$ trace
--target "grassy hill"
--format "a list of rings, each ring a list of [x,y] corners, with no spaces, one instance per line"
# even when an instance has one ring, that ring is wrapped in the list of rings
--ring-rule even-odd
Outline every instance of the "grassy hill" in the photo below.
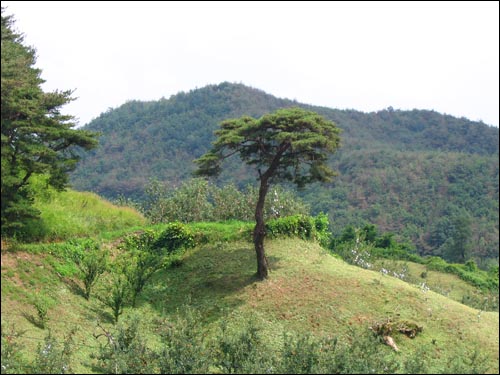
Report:
[[[426,358],[430,367],[440,372],[445,370],[443,365],[453,356],[462,356],[479,347],[482,354],[489,356],[489,373],[498,371],[498,313],[475,310],[431,291],[425,291],[395,278],[349,265],[333,257],[316,244],[295,239],[268,241],[267,247],[272,273],[268,280],[260,282],[255,279],[255,256],[250,242],[241,241],[200,246],[186,253],[182,266],[158,273],[142,295],[137,308],[127,310],[125,315],[140,315],[144,334],[151,345],[157,340],[153,331],[160,326],[159,322],[175,322],[185,316],[187,305],[200,313],[201,320],[197,322],[199,330],[212,332],[223,320],[241,322],[256,320],[266,341],[273,342],[278,341],[284,332],[336,337],[347,342],[358,339],[352,336],[353,332],[371,334],[368,328],[378,322],[409,320],[423,327],[423,332],[412,340],[401,334],[394,335],[402,359],[424,347],[431,351]],[[36,311],[31,300],[43,294],[50,302],[47,327],[61,342],[72,327],[77,327],[74,370],[93,371],[90,353],[97,353],[100,341],[91,335],[100,333],[97,320],[111,331],[110,313],[95,297],[87,301],[71,289],[71,284],[59,277],[51,264],[50,255],[44,253],[36,254],[21,252],[2,252],[2,327],[25,331],[26,339],[18,338],[32,354],[47,332],[32,324],[36,319]],[[376,349],[386,354],[390,349],[381,344],[372,344],[381,346]]]
[[[130,207],[120,207],[91,192],[78,192],[71,189],[61,192],[56,192],[53,188],[46,187],[37,189],[41,192],[34,200],[34,208],[41,212],[40,220],[33,221],[24,230],[24,237],[40,241],[59,241],[77,237],[94,236],[136,226],[142,226],[146,224],[146,219],[136,210]],[[32,184],[36,185],[43,182],[35,178]]]
[[[2,244],[2,362],[12,358],[3,350],[13,344],[22,346],[21,353],[27,358],[43,358],[43,351],[47,349],[45,338],[49,331],[52,337],[51,348],[62,347],[71,330],[75,330],[72,340],[74,353],[71,362],[73,371],[100,373],[107,372],[97,358],[107,346],[106,332],[118,339],[121,325],[130,328],[120,331],[130,340],[138,331],[145,347],[166,351],[177,347],[195,357],[205,358],[207,352],[219,355],[249,342],[265,349],[259,355],[266,353],[261,362],[253,358],[253,365],[267,365],[265,358],[281,358],[279,363],[302,367],[304,363],[294,362],[301,353],[306,357],[318,355],[336,340],[338,360],[351,366],[341,372],[355,371],[365,361],[376,366],[394,363],[404,364],[404,369],[419,368],[430,372],[469,371],[476,365],[478,370],[498,373],[499,318],[497,312],[486,312],[466,306],[452,299],[390,276],[346,264],[315,243],[292,238],[270,240],[265,243],[271,271],[269,280],[259,281],[255,278],[256,261],[252,243],[246,239],[252,224],[232,223],[193,223],[190,228],[200,240],[197,246],[186,251],[176,266],[157,271],[139,296],[136,308],[126,307],[118,325],[114,327],[111,312],[97,297],[110,290],[109,278],[102,277],[89,301],[82,297],[77,269],[65,253],[71,241],[25,244]],[[151,227],[123,226],[118,233],[114,227],[96,227],[87,235],[101,240],[103,250],[109,250],[114,258],[121,252],[119,245],[125,232],[150,230],[161,231],[165,225]],[[397,353],[373,337],[372,328],[400,322],[408,322],[424,328],[414,339],[396,332],[391,334],[399,349]],[[85,194],[71,193],[73,205],[80,206]],[[41,324],[39,312],[42,306],[47,310],[45,323]],[[212,363],[206,371],[221,372],[221,368]],[[62,210],[59,219],[64,221],[72,210]],[[135,332],[130,326],[138,318],[139,330]],[[108,205],[108,210],[118,216],[119,209]],[[123,350],[117,358],[129,358]],[[165,340],[176,345],[165,347]],[[457,290],[454,281],[446,280]],[[474,357],[476,350],[480,357]]]

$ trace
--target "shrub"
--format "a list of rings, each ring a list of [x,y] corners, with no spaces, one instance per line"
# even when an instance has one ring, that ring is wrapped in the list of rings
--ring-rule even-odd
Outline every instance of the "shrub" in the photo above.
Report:
[[[49,322],[48,311],[49,309],[51,304],[47,297],[43,295],[37,295],[34,300],[33,304],[36,310],[38,321],[37,319],[36,325],[43,329],[46,328],[46,324]]]
[[[307,334],[294,337],[288,334],[285,334],[283,339],[284,345],[281,357],[281,369],[283,373],[296,374],[310,374],[314,373],[318,366],[321,349],[320,341]]]
[[[465,264],[450,264],[438,257],[429,257],[425,262],[427,269],[432,270],[454,274],[463,280],[482,289],[487,290],[498,291],[499,285],[499,281],[497,277],[479,269],[477,267],[473,261],[470,261]]]
[[[162,348],[159,354],[159,363],[160,373],[167,374],[209,373],[209,369],[211,358],[210,352],[206,345],[206,337],[200,328],[201,317],[200,313],[187,306],[184,311],[184,318],[180,318],[173,324],[166,324],[161,329]]]
[[[135,307],[137,296],[143,289],[146,284],[157,270],[161,269],[164,265],[163,257],[147,251],[140,251],[136,250],[124,256],[123,263],[120,268],[122,273],[125,275],[130,286],[131,305]]]
[[[123,310],[126,305],[130,304],[131,300],[131,291],[132,287],[124,275],[115,273],[111,277],[111,283],[105,291],[105,292],[100,295],[99,298],[107,307],[111,308],[115,324],[118,323],[119,316],[123,313]]]
[[[18,341],[19,336],[22,334],[11,329],[7,332],[6,324],[2,321],[1,328],[1,374],[16,374],[27,373],[25,368],[26,364],[21,354],[23,347]]]
[[[375,247],[380,248],[390,248],[395,246],[396,244],[393,233],[387,232],[389,233],[385,233],[381,236],[375,239]]]
[[[73,338],[76,330],[72,329],[65,339],[62,346],[50,333],[44,338],[44,343],[39,345],[37,351],[35,360],[30,367],[30,371],[27,373],[40,374],[61,374],[72,373],[71,362],[71,358],[74,348],[74,340]]]
[[[252,320],[244,323],[241,328],[237,322],[237,327],[228,327],[228,321],[222,320],[219,327],[220,332],[215,341],[211,343],[211,349],[215,356],[215,365],[221,369],[225,373],[269,373],[272,368],[275,361],[274,354],[264,346],[266,345],[262,342],[261,333],[255,322]]]
[[[175,222],[177,223],[169,223],[158,237],[153,246],[154,249],[170,254],[176,251],[176,250],[189,248],[195,246],[194,236],[191,232],[185,225]]]
[[[253,221],[258,194],[257,187],[249,186],[241,192],[233,185],[227,185],[220,188],[214,185],[210,185],[202,179],[192,179],[185,182],[178,188],[174,188],[158,181],[152,180],[146,190],[147,197],[143,210],[152,223],[163,223],[177,221],[184,223],[202,221],[219,221],[232,220]],[[310,209],[296,194],[276,185],[267,196],[264,208],[264,215],[266,219],[281,217],[296,214],[309,214]]]
[[[328,248],[332,237],[332,234],[329,229],[330,225],[328,215],[324,213],[320,213],[314,218],[315,230],[316,238],[322,247]]]
[[[411,253],[408,249],[402,248],[398,245],[388,248],[372,248],[371,255],[375,258],[383,258],[395,260],[399,260],[410,261],[415,263],[424,264],[424,259],[416,254]]]
[[[129,250],[152,251],[154,247],[157,240],[157,235],[155,231],[149,230],[144,230],[143,232],[130,234],[125,237],[122,244],[120,246],[122,249]]]
[[[212,206],[208,201],[209,187],[207,182],[202,179],[192,179],[185,182],[179,187],[175,189],[168,186],[156,180],[151,181],[146,190],[147,200],[144,206],[145,215],[149,218],[152,223],[157,223],[173,221],[189,222],[196,221],[203,221],[211,219],[212,215]]]
[[[211,200],[213,204],[212,220],[220,221],[233,220],[243,220],[248,221],[253,220],[255,208],[255,198],[249,194],[240,191],[232,184],[219,188],[215,186],[211,186],[210,191]]]
[[[172,223],[167,225],[166,229],[158,236],[156,232],[149,230],[127,236],[121,246],[121,248],[127,250],[120,262],[121,271],[126,277],[130,285],[131,301],[132,306],[135,306],[137,297],[144,287],[147,282],[156,271],[164,267],[179,265],[182,261],[182,251],[186,246],[194,244],[194,240],[188,229],[183,224],[177,223]]]
[[[287,236],[291,237],[296,236],[303,239],[314,239],[316,233],[315,222],[314,218],[303,215],[294,215],[281,218],[269,220],[266,224],[266,232],[271,237]]]
[[[88,300],[91,294],[91,290],[100,276],[107,269],[108,256],[107,252],[101,250],[99,245],[89,238],[84,240],[74,241],[72,242],[75,247],[73,255],[76,264],[80,271],[82,280],[84,284],[84,297]]]
[[[469,271],[470,272],[474,272],[478,270],[478,268],[474,260],[468,260],[464,265],[465,270]]]
[[[102,373],[127,374],[142,374],[155,373],[154,368],[155,353],[147,347],[144,338],[140,333],[139,324],[140,320],[137,316],[133,316],[127,324],[119,324],[114,332],[109,332],[101,326],[103,333],[96,336],[96,338],[104,337],[106,339],[105,343],[100,345],[100,352],[91,356],[98,360],[98,366],[103,370]]]

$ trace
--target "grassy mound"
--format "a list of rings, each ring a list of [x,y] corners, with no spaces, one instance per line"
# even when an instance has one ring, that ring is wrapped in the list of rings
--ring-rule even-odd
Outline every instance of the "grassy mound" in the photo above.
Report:
[[[255,278],[256,261],[252,244],[244,240],[227,241],[224,235],[186,252],[177,267],[158,271],[139,296],[136,309],[127,308],[122,319],[126,320],[128,316],[140,316],[141,332],[151,347],[158,345],[158,327],[171,325],[186,315],[187,306],[199,313],[196,323],[196,329],[209,337],[223,321],[257,321],[263,341],[280,351],[284,333],[310,334],[316,337],[336,337],[340,342],[353,343],[362,338],[356,335],[372,335],[371,327],[380,327],[387,323],[407,322],[423,328],[414,339],[394,331],[392,336],[399,349],[398,358],[404,360],[425,348],[426,352],[422,359],[430,371],[441,372],[451,358],[462,358],[476,350],[488,357],[488,372],[498,373],[498,313],[482,311],[468,307],[444,296],[381,273],[358,268],[333,257],[315,243],[296,239],[278,239],[266,242],[271,278],[262,282]],[[36,348],[48,330],[62,342],[69,330],[76,327],[75,340],[78,346],[74,358],[74,370],[84,372],[100,372],[90,357],[104,341],[93,336],[103,332],[101,326],[110,331],[113,327],[110,311],[95,297],[87,301],[75,291],[76,278],[58,276],[49,250],[38,254],[19,252],[2,254],[2,326],[26,331],[27,339],[19,338],[28,354],[36,352]],[[44,295],[48,309],[45,330],[37,324],[37,299]],[[381,346],[387,354],[393,349],[380,343],[373,343]],[[98,295],[105,285],[97,285],[95,294]]]
[[[145,225],[146,220],[139,212],[129,207],[120,207],[115,205],[94,193],[69,190],[61,192],[49,190],[35,200],[34,207],[41,212],[41,219],[33,222],[25,229],[25,237],[39,241],[55,241],[66,240],[74,237],[99,236],[108,232],[119,231],[125,228]]]

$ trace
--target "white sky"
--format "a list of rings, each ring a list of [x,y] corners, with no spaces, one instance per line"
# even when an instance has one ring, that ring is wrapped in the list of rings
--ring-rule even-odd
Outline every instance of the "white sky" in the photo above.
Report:
[[[77,100],[65,106],[65,112],[76,116],[82,126],[109,108],[115,108],[129,100],[157,100],[177,93],[225,81],[241,83],[260,89],[275,96],[333,108],[375,111],[391,106],[396,109],[427,109],[484,122],[499,127],[499,2],[167,2],[128,2],[2,1],[2,6],[16,18],[16,30],[25,34],[25,43],[36,48],[45,91],[74,89]]]

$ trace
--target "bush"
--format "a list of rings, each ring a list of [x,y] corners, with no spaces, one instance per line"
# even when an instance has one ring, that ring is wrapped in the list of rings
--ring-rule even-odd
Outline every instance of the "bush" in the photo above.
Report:
[[[493,275],[479,269],[477,267],[473,261],[470,261],[465,264],[450,264],[438,257],[429,257],[425,262],[427,269],[454,274],[463,280],[473,285],[485,290],[498,291],[499,285],[499,279]]]
[[[25,369],[26,364],[24,359],[21,354],[23,347],[18,341],[19,337],[22,333],[9,329],[9,332],[7,332],[6,324],[2,320],[1,329],[1,374],[19,374],[27,371]]]
[[[162,348],[159,354],[159,363],[160,373],[165,374],[173,374],[208,373],[211,360],[211,354],[207,346],[206,337],[200,327],[202,317],[199,312],[194,310],[188,306],[184,306],[184,318],[180,318],[173,324],[166,324],[162,327],[160,332],[162,343]]]
[[[34,298],[33,304],[36,310],[38,320],[33,319],[37,326],[45,330],[47,324],[49,320],[48,313],[51,303],[49,299],[45,295],[39,294]]]
[[[108,255],[106,251],[101,250],[99,244],[90,239],[85,239],[83,240],[75,240],[69,242],[70,246],[73,246],[73,257],[76,264],[80,271],[80,275],[84,284],[84,288],[83,292],[84,296],[87,300],[90,298],[91,291],[101,274],[107,269]]]
[[[315,223],[312,217],[301,215],[294,215],[281,218],[269,220],[266,224],[266,233],[271,237],[287,236],[291,237],[296,236],[303,239],[314,239],[315,233]]]
[[[101,327],[103,333],[96,336],[97,338],[102,337],[106,339],[105,343],[100,345],[100,350],[98,354],[93,354],[92,357],[98,360],[98,365],[103,373],[126,374],[143,374],[154,373],[154,352],[146,346],[146,342],[140,333],[139,324],[140,320],[137,316],[133,316],[128,324],[119,324],[114,332],[110,332]]]
[[[216,221],[239,220],[249,221],[253,220],[255,208],[255,199],[250,194],[239,191],[234,185],[230,184],[220,188],[211,185],[210,192],[210,197],[213,204],[212,218],[211,219]]]
[[[321,342],[308,334],[295,337],[289,334],[285,334],[283,338],[284,345],[281,356],[281,369],[283,373],[292,374],[311,374],[316,372],[319,363],[321,351]]]
[[[126,237],[120,248],[127,250],[122,259],[119,258],[121,271],[126,277],[130,285],[131,301],[132,306],[135,306],[137,297],[148,281],[157,270],[170,266],[179,266],[182,262],[182,253],[185,248],[194,245],[194,237],[184,225],[179,223],[172,223],[167,225],[166,229],[158,236],[153,230],[147,230],[141,233],[133,234]]]
[[[156,180],[151,181],[146,190],[147,199],[143,209],[147,218],[153,223],[158,223],[174,221],[188,222],[197,221],[204,221],[212,218],[212,206],[208,201],[209,187],[207,182],[202,179],[193,179],[185,182],[179,188],[173,188]]]
[[[61,374],[72,373],[71,362],[71,358],[73,354],[74,346],[74,340],[73,338],[76,331],[73,328],[65,339],[62,346],[50,333],[44,338],[44,343],[39,345],[37,351],[35,360],[31,365],[29,371],[26,373],[41,374]]]
[[[328,248],[332,237],[332,234],[329,229],[330,225],[328,215],[324,213],[320,213],[314,218],[315,230],[316,238],[322,247]]]
[[[131,306],[135,307],[136,303],[136,299],[138,295],[143,289],[146,284],[151,278],[156,271],[164,267],[164,257],[147,251],[134,250],[122,256],[124,257],[118,260],[118,272],[126,276],[130,289]]]
[[[124,306],[131,304],[131,300],[133,291],[133,286],[130,284],[125,275],[116,273],[111,276],[110,285],[108,285],[104,292],[99,295],[99,298],[103,304],[110,308],[112,311],[114,322],[117,325],[119,317],[123,312]]]
[[[416,263],[423,264],[425,260],[421,257],[408,251],[407,249],[401,249],[399,245],[389,248],[372,248],[371,255],[375,258],[383,258],[395,260],[399,260],[410,261]]]
[[[194,236],[191,232],[187,227],[180,223],[169,223],[153,244],[153,248],[162,252],[166,252],[167,254],[171,254],[177,250],[182,249],[190,248],[195,246]]]
[[[269,220],[266,224],[266,232],[270,237],[275,238],[282,236],[294,237],[298,237],[305,240],[316,240],[325,248],[329,246],[331,239],[331,233],[329,230],[329,223],[328,216],[321,212],[318,216],[314,217],[303,215],[295,215],[279,218]]]
[[[243,322],[232,319],[233,324],[228,324],[229,320],[223,319],[219,326],[219,333],[211,344],[210,349],[213,354],[216,367],[220,368],[223,373],[252,373],[256,374],[261,373],[269,373],[273,367],[273,362],[276,362],[274,355],[263,343],[260,330],[255,320],[251,320]]]
[[[183,306],[184,316],[172,321],[165,319],[156,327],[162,340],[149,346],[142,334],[141,324],[145,324],[137,314],[126,324],[120,323],[112,331],[98,325],[103,332],[95,336],[100,342],[100,351],[91,357],[99,361],[93,369],[103,373],[165,373],[178,374],[201,373],[316,373],[327,374],[350,373],[360,374],[383,373],[484,373],[494,360],[480,354],[477,344],[470,342],[454,351],[454,356],[445,356],[437,350],[434,344],[422,342],[419,349],[406,353],[402,356],[383,344],[379,336],[365,328],[353,328],[347,335],[338,338],[291,332],[284,332],[271,338],[265,328],[257,320],[229,316],[212,333],[207,332],[202,315],[189,306]],[[71,371],[70,360],[73,346],[72,333],[66,338],[63,347],[50,335],[46,337],[44,344],[39,346],[35,361],[29,363],[20,356],[18,347],[12,343],[12,337],[7,335],[2,326],[2,373],[67,373]],[[420,327],[410,322],[402,321],[391,327],[381,326],[380,334],[400,332],[411,337],[411,333],[419,331]]]
[[[154,231],[150,230],[146,230],[139,233],[134,233],[126,236],[123,242],[120,247],[123,249],[130,250],[151,251],[154,247],[157,240],[157,235]]]
[[[214,185],[209,185],[204,179],[192,179],[185,182],[177,189],[155,180],[151,181],[146,190],[147,200],[144,204],[143,211],[152,223],[162,223],[178,221],[183,223],[205,221],[218,221],[233,220],[250,221],[254,219],[255,211],[258,195],[258,188],[249,185],[245,190],[241,191],[231,184],[220,188]],[[271,188],[266,198],[264,209],[264,215],[266,219],[282,217],[295,214],[309,214],[310,208],[293,192],[278,186]]]

